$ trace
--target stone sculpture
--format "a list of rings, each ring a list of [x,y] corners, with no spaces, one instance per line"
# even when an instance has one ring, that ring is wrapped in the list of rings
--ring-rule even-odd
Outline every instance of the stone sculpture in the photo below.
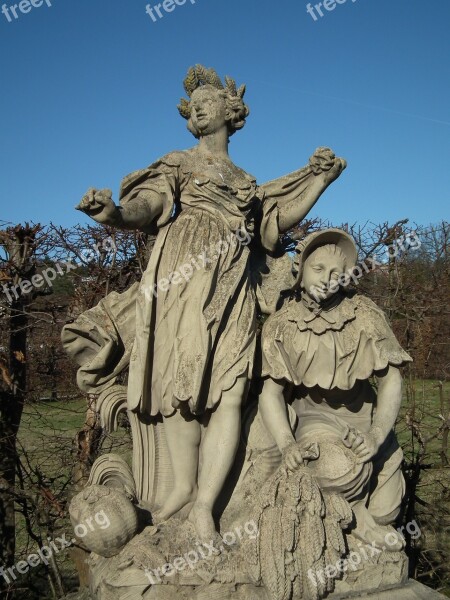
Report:
[[[344,576],[327,568],[362,543],[381,542],[398,515],[404,484],[398,467],[402,456],[392,432],[400,401],[401,382],[398,368],[411,359],[398,345],[381,311],[366,298],[347,294],[337,282],[342,272],[355,266],[356,250],[351,237],[338,230],[325,230],[302,241],[295,261],[278,253],[279,236],[300,222],[347,164],[327,148],[319,148],[303,169],[258,187],[253,177],[232,163],[228,155],[229,137],[244,126],[249,110],[244,101],[245,88],[227,77],[224,85],[215,71],[198,65],[190,69],[184,84],[189,100],[183,99],[178,108],[199,144],[189,150],[169,153],[149,167],[124,178],[119,207],[113,203],[111,191],[90,189],[77,208],[100,223],[158,234],[143,280],[122,294],[113,293],[63,329],[63,345],[79,366],[77,383],[83,391],[98,395],[97,407],[106,428],[115,429],[119,412],[127,412],[133,435],[133,470],[117,455],[102,456],[94,465],[88,486],[71,504],[73,525],[97,509],[123,516],[114,519],[114,534],[90,543],[91,597],[101,600],[126,599],[219,598],[282,600],[321,598],[336,589],[369,589],[377,577],[380,585],[397,585],[406,578],[406,562],[398,539],[389,551]],[[291,298],[267,320],[261,335],[262,364],[257,335],[257,311],[274,312],[281,291],[291,289]],[[117,378],[129,367],[128,388],[117,385]],[[374,374],[378,379],[378,400],[368,381]]]
[[[381,310],[365,296],[346,294],[339,282],[341,275],[353,270],[357,261],[357,249],[351,237],[343,231],[329,229],[309,235],[297,248],[298,254],[296,282],[301,292],[265,322],[262,337],[263,358],[262,375],[266,377],[260,398],[260,409],[264,422],[283,454],[289,468],[294,469],[304,461],[300,446],[318,442],[321,458],[311,463],[317,476],[344,496],[351,504],[356,521],[353,531],[362,541],[382,546],[389,531],[385,527],[394,523],[399,515],[405,484],[400,469],[403,455],[392,431],[401,405],[402,388],[399,368],[412,360],[400,347]],[[296,386],[291,400],[300,421],[295,438],[286,414],[284,393],[286,383]],[[368,379],[376,375],[378,390],[376,394]],[[390,549],[400,550],[402,545],[399,539]]]

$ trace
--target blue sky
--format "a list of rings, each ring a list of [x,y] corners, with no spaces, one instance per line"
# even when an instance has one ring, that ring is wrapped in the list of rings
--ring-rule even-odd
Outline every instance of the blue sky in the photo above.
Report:
[[[121,177],[147,165],[171,150],[188,148],[195,143],[175,107],[183,93],[182,82],[188,67],[199,62],[248,85],[246,99],[252,111],[245,128],[232,137],[230,152],[235,163],[257,177],[260,184],[304,165],[317,146],[327,145],[349,161],[348,169],[320,200],[312,213],[335,222],[384,222],[409,217],[413,223],[426,224],[449,218],[450,174],[450,0],[348,0],[315,21],[306,11],[305,0],[191,0],[154,22],[145,11],[147,0],[49,0],[50,8],[46,4],[10,21],[0,12],[0,56],[2,85],[0,97],[0,221],[72,224],[89,220],[73,208],[89,186],[113,188],[116,200]]]

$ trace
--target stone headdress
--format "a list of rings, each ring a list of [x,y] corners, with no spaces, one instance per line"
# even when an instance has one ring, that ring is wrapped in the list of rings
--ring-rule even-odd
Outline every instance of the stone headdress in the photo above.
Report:
[[[225,86],[216,71],[212,68],[207,68],[198,64],[190,68],[184,81],[184,88],[190,100],[182,98],[178,107],[181,116],[188,120],[188,127],[191,132],[198,137],[197,133],[193,127],[190,120],[191,114],[191,106],[190,99],[194,91],[203,86],[209,86],[218,90],[223,94],[230,117],[228,124],[230,136],[244,126],[246,118],[249,114],[249,109],[243,100],[247,86],[243,85],[237,88],[235,80],[225,75]]]

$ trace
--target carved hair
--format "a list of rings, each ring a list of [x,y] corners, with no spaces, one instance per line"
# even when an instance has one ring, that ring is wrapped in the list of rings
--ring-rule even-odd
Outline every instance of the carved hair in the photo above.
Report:
[[[203,87],[218,91],[220,97],[224,99],[227,111],[230,117],[227,121],[229,135],[231,136],[245,125],[246,119],[250,112],[248,106],[244,103],[243,99],[246,89],[245,85],[241,85],[237,90],[235,80],[225,76],[225,87],[220,78],[214,69],[208,69],[199,64],[190,68],[184,83],[184,87],[189,98],[189,100],[182,98],[178,108],[181,115],[188,120],[188,128],[195,137],[200,137],[200,133],[193,124],[191,118],[191,96],[196,89]]]

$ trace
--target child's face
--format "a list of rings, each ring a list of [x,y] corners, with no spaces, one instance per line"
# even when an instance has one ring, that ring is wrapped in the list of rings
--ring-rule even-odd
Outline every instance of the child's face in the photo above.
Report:
[[[336,254],[328,249],[322,248],[318,248],[311,253],[309,257],[305,260],[301,284],[303,289],[309,297],[319,302],[328,299],[339,290],[338,279],[345,271],[345,259],[338,253]]]

